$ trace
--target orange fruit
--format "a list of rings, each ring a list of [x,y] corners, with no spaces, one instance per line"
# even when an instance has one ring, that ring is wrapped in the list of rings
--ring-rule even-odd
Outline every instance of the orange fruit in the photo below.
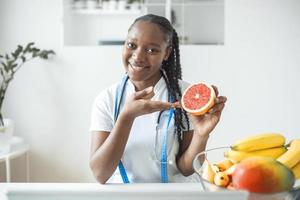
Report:
[[[189,113],[196,115],[202,115],[204,114],[214,105],[216,96],[213,88],[211,85],[201,82],[202,83],[198,83],[190,85],[183,93],[181,101],[182,108],[188,112]]]
[[[230,184],[230,179],[228,175],[224,172],[218,172],[214,177],[214,181],[215,185],[216,185],[220,186],[225,187],[229,184]]]

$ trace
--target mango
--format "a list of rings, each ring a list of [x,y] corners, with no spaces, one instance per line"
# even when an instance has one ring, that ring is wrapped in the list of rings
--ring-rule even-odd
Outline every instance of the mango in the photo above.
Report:
[[[293,173],[289,168],[272,158],[266,157],[260,157],[256,156],[254,157],[250,157],[243,160],[237,164],[234,171],[232,175],[232,183],[233,187],[239,190],[246,190],[250,192],[261,193],[269,193],[287,191],[291,190],[295,182],[295,177]]]

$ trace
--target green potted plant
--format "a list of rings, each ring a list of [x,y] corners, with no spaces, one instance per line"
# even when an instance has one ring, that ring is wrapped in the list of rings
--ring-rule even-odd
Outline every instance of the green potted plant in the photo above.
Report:
[[[0,51],[0,109],[0,150],[3,145],[3,135],[12,135],[12,121],[8,119],[4,119],[2,113],[2,107],[6,92],[10,82],[13,80],[15,74],[21,67],[25,63],[36,58],[48,59],[50,55],[54,55],[56,53],[52,50],[42,50],[36,47],[34,43],[30,42],[24,47],[19,44],[14,52],[2,54]]]

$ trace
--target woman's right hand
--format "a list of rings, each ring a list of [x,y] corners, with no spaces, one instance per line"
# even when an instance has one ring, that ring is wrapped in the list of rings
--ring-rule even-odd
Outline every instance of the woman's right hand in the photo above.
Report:
[[[174,105],[174,104],[168,102],[158,101],[154,101],[150,99],[154,96],[154,94],[153,87],[151,86],[143,90],[136,92],[133,94],[126,100],[125,105],[123,111],[126,115],[134,118],[142,115],[147,114],[158,111],[169,109],[175,106]]]

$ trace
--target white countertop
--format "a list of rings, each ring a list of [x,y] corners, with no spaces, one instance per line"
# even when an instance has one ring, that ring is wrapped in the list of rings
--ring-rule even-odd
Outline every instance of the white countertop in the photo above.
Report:
[[[90,200],[95,200],[108,199],[112,200],[116,199],[145,200],[155,200],[162,199],[183,200],[181,199],[190,200],[198,199],[223,200],[246,200],[248,195],[246,192],[231,192],[227,191],[209,192],[203,192],[200,183],[172,183],[164,184],[160,183],[142,184],[107,184],[103,185],[96,183],[0,183],[0,199],[11,200],[33,200],[37,199],[48,200],[75,200],[79,199]]]
[[[270,200],[281,199],[298,200],[300,197],[300,188],[299,188],[291,193],[280,193],[269,195],[263,195],[251,194],[249,198],[247,192],[232,192],[227,190],[217,191],[209,190],[212,192],[203,192],[202,188],[200,183],[170,183],[166,184],[160,183],[134,184],[107,184],[103,185],[96,183],[0,183],[0,199],[3,200],[101,200],[105,199],[114,200],[174,200],[234,200]]]

